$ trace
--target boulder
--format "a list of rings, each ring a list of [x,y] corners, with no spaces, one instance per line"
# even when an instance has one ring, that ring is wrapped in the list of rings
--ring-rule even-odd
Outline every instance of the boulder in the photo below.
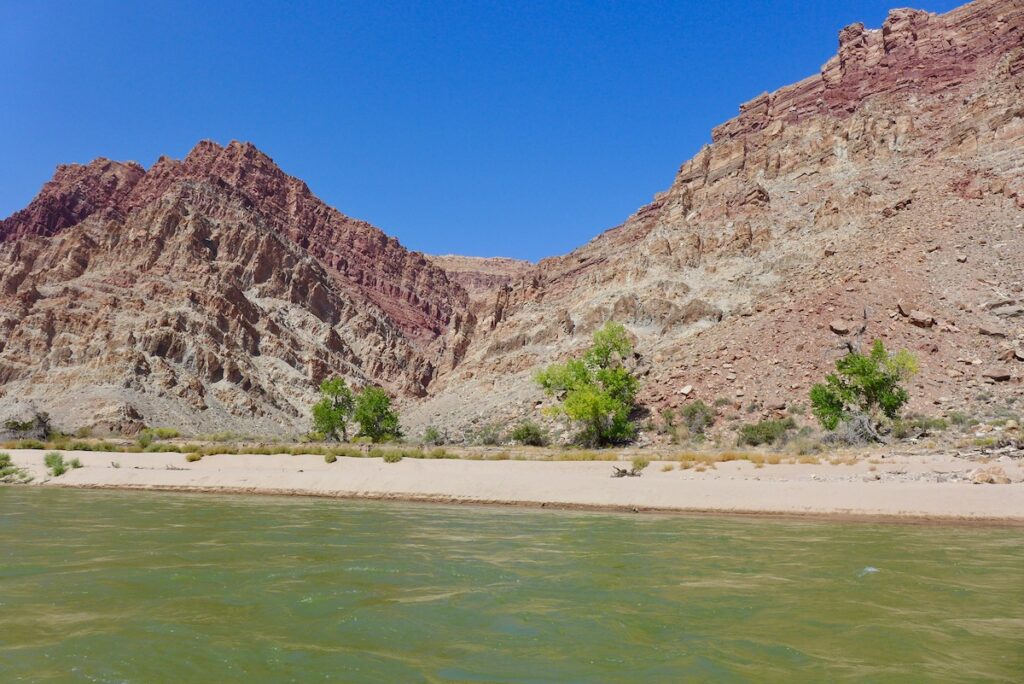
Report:
[[[982,377],[990,379],[999,382],[1009,381],[1012,376],[1011,372],[1005,368],[1000,368],[991,368],[986,370],[982,373]]]
[[[913,303],[909,301],[900,299],[897,304],[897,309],[901,315],[905,317],[909,317],[914,309]]]
[[[909,317],[911,323],[917,327],[926,328],[931,328],[935,323],[935,318],[929,313],[914,309],[910,312]]]
[[[1007,335],[1006,331],[1000,327],[986,324],[982,324],[978,330],[979,334],[986,336],[1005,338]]]
[[[850,331],[850,324],[837,318],[829,323],[829,329],[834,333],[838,335],[847,335]]]

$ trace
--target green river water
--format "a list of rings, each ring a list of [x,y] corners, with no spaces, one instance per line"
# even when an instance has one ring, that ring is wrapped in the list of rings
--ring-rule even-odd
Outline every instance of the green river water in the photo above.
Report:
[[[655,516],[286,498],[83,491],[4,487],[0,495],[0,682],[359,682],[1008,681],[1024,681],[1024,535],[1020,528],[926,526]]]

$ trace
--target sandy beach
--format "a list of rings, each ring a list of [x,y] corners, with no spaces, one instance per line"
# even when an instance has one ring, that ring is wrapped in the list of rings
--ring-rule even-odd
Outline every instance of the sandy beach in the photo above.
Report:
[[[65,459],[78,457],[84,467],[50,478],[43,464],[44,451],[9,450],[14,462],[35,476],[31,486],[48,486],[290,495],[623,510],[849,518],[1024,523],[1024,470],[1018,460],[983,465],[946,455],[921,455],[857,461],[854,465],[782,464],[757,467],[748,461],[727,461],[703,472],[679,469],[675,462],[652,462],[639,478],[613,478],[611,461],[432,460],[407,458],[389,465],[378,458],[341,458],[329,464],[319,455],[213,455],[189,464],[180,453],[115,453],[63,451]],[[1014,481],[1010,484],[971,484],[972,472],[997,465]]]

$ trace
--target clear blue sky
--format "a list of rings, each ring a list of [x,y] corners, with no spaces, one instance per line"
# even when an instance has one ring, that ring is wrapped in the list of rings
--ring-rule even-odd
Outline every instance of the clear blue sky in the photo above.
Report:
[[[86,162],[99,155],[151,165],[161,153],[181,158],[200,139],[252,141],[339,211],[374,223],[415,250],[535,259],[568,251],[622,220],[670,184],[677,167],[709,140],[711,127],[735,115],[740,102],[811,74],[835,51],[838,29],[856,20],[878,28],[895,0],[606,2],[213,2],[58,2],[0,0],[0,217],[26,205],[60,162]],[[921,0],[913,5],[941,13],[961,3],[942,0]]]

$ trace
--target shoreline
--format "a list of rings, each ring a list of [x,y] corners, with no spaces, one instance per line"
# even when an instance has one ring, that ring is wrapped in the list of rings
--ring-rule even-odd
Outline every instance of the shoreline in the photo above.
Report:
[[[46,486],[60,489],[170,493],[213,495],[311,498],[350,501],[374,501],[434,505],[540,509],[563,511],[622,513],[692,517],[721,517],[784,521],[805,521],[921,525],[999,527],[1024,528],[1024,517],[995,517],[927,515],[888,513],[857,513],[841,511],[793,511],[775,510],[632,506],[617,504],[591,504],[492,499],[475,499],[442,495],[415,495],[388,493],[370,493],[322,492],[299,489],[251,488],[159,485],[89,484],[50,483]]]
[[[42,450],[9,450],[13,461],[36,479],[26,486],[136,491],[287,496],[594,511],[774,519],[1002,526],[1024,527],[1024,466],[1018,458],[999,464],[1011,476],[1012,484],[970,484],[969,476],[980,464],[947,455],[918,455],[845,465],[805,464],[757,466],[747,461],[723,462],[706,471],[680,470],[677,463],[654,461],[638,478],[611,478],[611,461],[565,461],[410,459],[388,464],[377,458],[344,457],[327,464],[321,456],[214,455],[189,463],[178,453],[61,452],[66,459],[79,458],[83,466],[54,479],[44,470]]]

